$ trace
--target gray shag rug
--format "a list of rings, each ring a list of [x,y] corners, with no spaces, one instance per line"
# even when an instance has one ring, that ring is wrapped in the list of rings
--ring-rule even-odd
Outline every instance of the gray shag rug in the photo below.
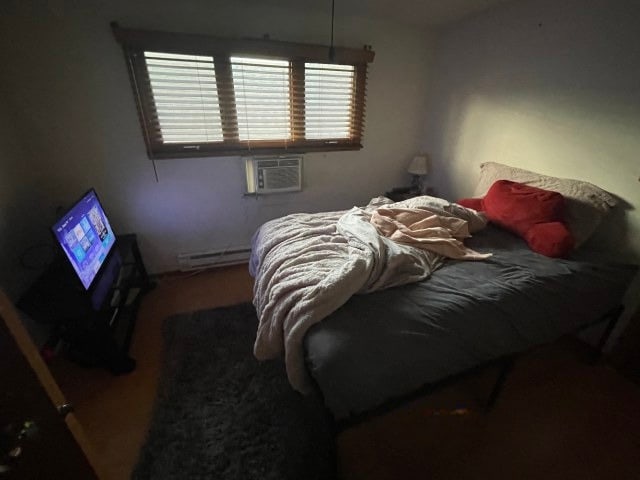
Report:
[[[137,480],[192,479],[335,479],[335,448],[332,424],[318,396],[303,396],[292,390],[288,382],[282,360],[259,362],[251,354],[257,326],[256,310],[249,303],[170,317],[164,322],[165,358],[151,425],[132,478]]]

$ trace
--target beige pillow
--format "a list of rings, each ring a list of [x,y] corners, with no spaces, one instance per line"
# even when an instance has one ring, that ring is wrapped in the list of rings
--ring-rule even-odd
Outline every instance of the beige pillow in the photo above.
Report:
[[[487,162],[480,165],[481,170],[479,182],[474,193],[474,197],[483,197],[496,180],[508,180],[560,193],[564,196],[566,201],[565,216],[565,221],[574,238],[576,247],[584,243],[594,232],[601,221],[611,208],[615,206],[617,201],[611,194],[590,183],[577,180],[553,177],[493,162]]]

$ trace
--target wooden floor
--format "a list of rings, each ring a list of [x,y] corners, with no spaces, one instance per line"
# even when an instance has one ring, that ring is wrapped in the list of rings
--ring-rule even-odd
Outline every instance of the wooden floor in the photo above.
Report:
[[[128,375],[114,376],[106,371],[98,369],[85,369],[65,361],[56,362],[51,368],[68,400],[74,404],[76,413],[95,449],[102,457],[105,470],[113,480],[128,479],[137,459],[138,452],[144,440],[150,419],[162,359],[162,323],[165,318],[174,314],[251,301],[253,283],[245,266],[224,268],[193,274],[183,274],[159,279],[157,287],[143,299],[139,312],[130,352],[137,362],[136,370]]]
[[[486,415],[476,408],[489,391],[495,372],[488,370],[452,387],[342,432],[337,439],[339,472],[342,479],[575,479],[640,479],[640,389],[605,365],[591,366],[584,362],[584,351],[575,341],[565,341],[530,352],[518,361],[494,410]],[[162,320],[172,314],[250,301],[252,282],[244,265],[189,275],[171,276],[161,279],[157,288],[143,300],[131,350],[138,363],[133,373],[118,378],[98,369],[84,369],[63,361],[58,361],[51,367],[63,391],[72,402],[91,442],[100,455],[111,479],[128,479],[149,423],[162,357]],[[473,410],[460,412],[455,409],[468,407]]]

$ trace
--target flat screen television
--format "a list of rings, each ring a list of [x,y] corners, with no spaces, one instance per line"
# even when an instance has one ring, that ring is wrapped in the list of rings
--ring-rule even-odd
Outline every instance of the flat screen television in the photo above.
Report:
[[[53,233],[85,289],[89,290],[92,286],[101,269],[115,245],[115,236],[105,213],[94,189],[90,189],[52,227]]]

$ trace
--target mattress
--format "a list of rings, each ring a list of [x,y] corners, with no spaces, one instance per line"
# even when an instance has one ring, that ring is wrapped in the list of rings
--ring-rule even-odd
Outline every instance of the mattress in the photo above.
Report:
[[[489,260],[474,262],[449,260],[429,278],[420,282],[364,295],[356,295],[338,310],[310,330],[305,337],[305,358],[308,369],[323,394],[325,403],[336,419],[341,420],[370,411],[392,400],[405,396],[427,384],[434,383],[505,355],[524,351],[536,345],[550,342],[598,319],[620,303],[625,290],[638,267],[548,258],[531,251],[521,239],[496,227],[490,226],[467,241],[468,246],[480,252],[493,252]]]

